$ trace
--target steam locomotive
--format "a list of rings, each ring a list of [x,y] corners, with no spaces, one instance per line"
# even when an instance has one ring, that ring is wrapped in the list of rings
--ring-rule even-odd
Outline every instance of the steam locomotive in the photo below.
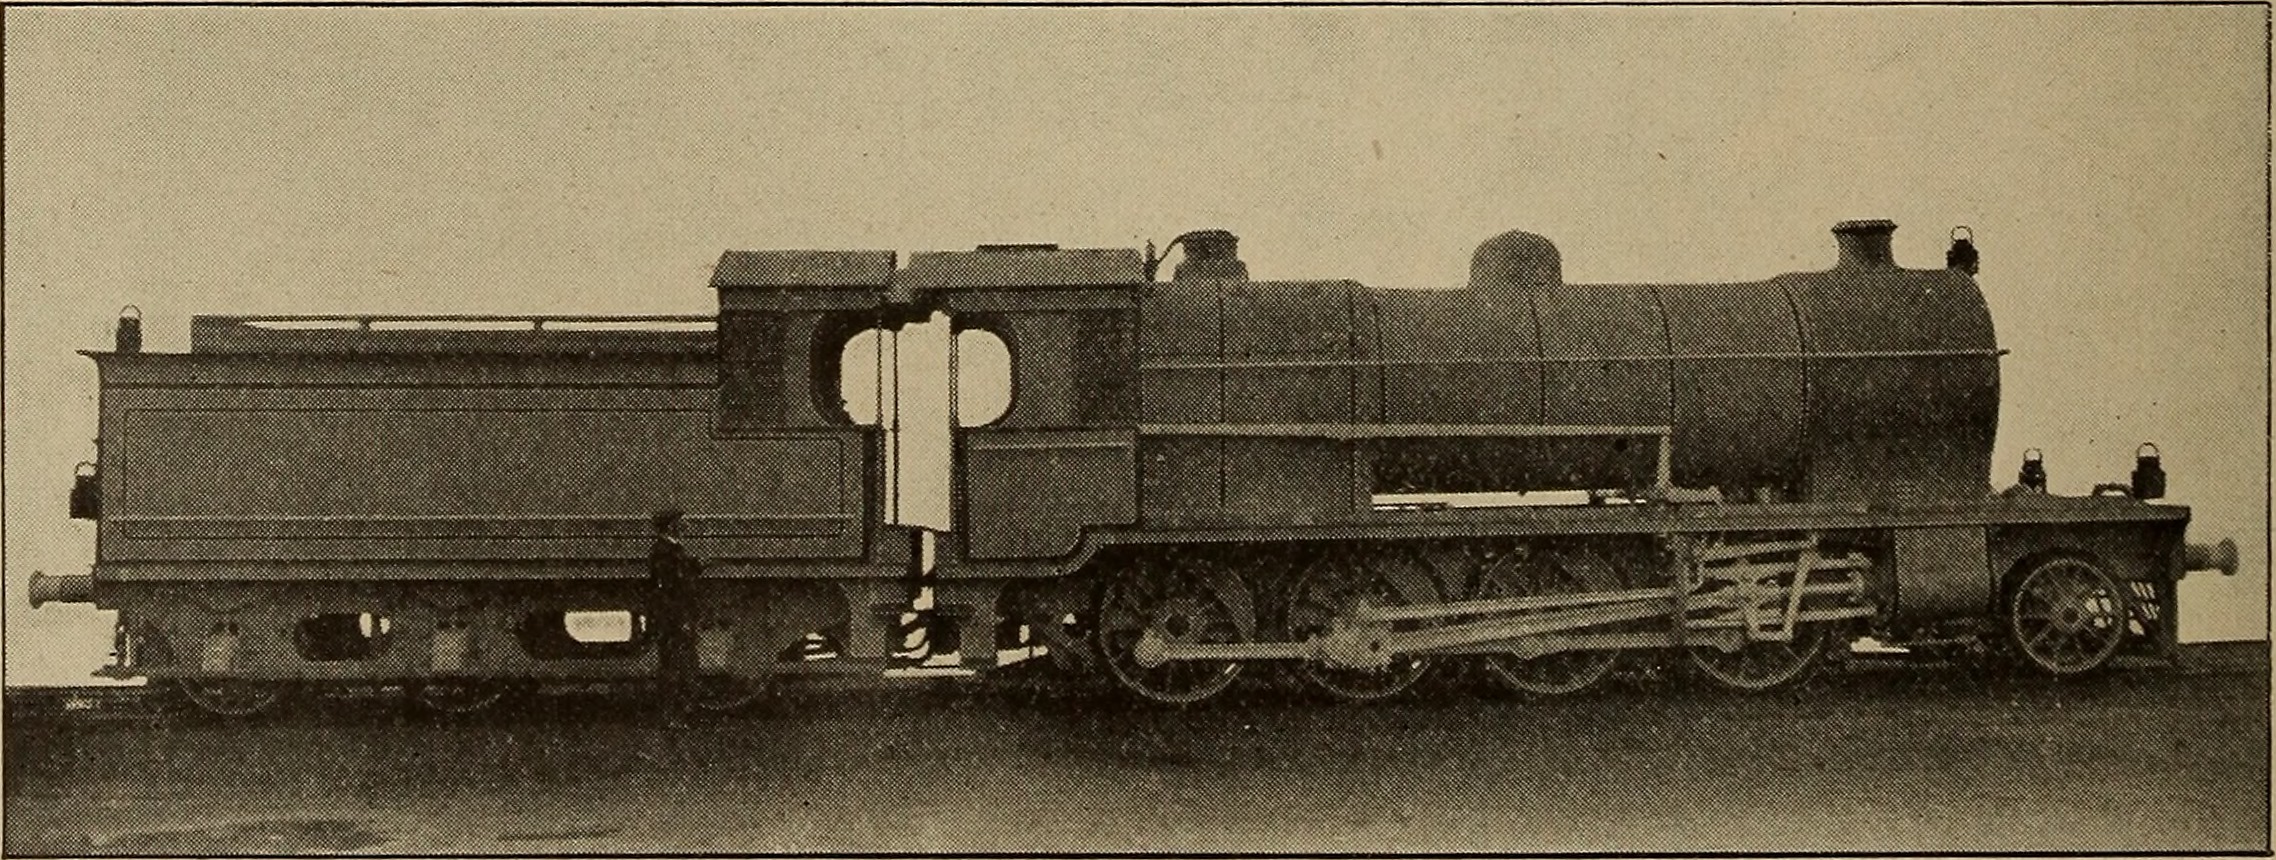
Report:
[[[1436,667],[1467,663],[1518,690],[1548,696],[1588,689],[1640,651],[1679,656],[1715,682],[1750,691],[1781,686],[1854,637],[1917,645],[1984,642],[2050,674],[2088,673],[2125,651],[2171,652],[2176,642],[2175,584],[2188,570],[2235,569],[2235,546],[2185,543],[2188,509],[2167,505],[2155,447],[2144,447],[2132,479],[2078,498],[2049,495],[2036,460],[2006,492],[1989,487],[2001,354],[1965,239],[1938,270],[1899,268],[1887,220],[1840,223],[1834,267],[1743,284],[1569,285],[1548,239],[1510,231],[1477,247],[1466,289],[1380,290],[1351,281],[1252,281],[1228,231],[1186,233],[1172,278],[1154,251],[1003,244],[956,252],[730,251],[715,266],[716,317],[195,317],[186,354],[143,353],[136,319],[123,319],[116,350],[89,353],[101,375],[99,458],[81,469],[71,512],[99,525],[92,573],[35,578],[31,600],[90,602],[119,613],[112,675],[171,681],[217,713],[255,712],[293,684],[398,683],[442,711],[476,710],[513,684],[638,680],[655,668],[643,586],[651,510],[684,509],[688,545],[709,563],[694,623],[707,708],[738,708],[780,675],[907,669],[913,631],[968,673],[996,669],[1000,646],[1040,644],[1062,665],[1101,672],[1149,700],[1195,703],[1228,688],[1249,666],[1280,664],[1334,696],[1370,700],[1404,692]],[[863,371],[848,343],[940,316],[1001,340],[1010,368],[1010,406],[989,420],[950,422],[951,528],[936,532],[891,516],[893,428],[849,412],[841,380]],[[580,626],[597,612],[626,620],[621,634],[594,637]]]

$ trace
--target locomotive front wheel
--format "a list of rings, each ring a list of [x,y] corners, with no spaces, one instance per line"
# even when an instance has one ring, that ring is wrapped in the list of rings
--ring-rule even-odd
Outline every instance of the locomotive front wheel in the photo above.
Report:
[[[725,714],[740,711],[751,706],[768,692],[765,679],[736,675],[720,674],[702,676],[697,681],[691,703],[699,709],[711,713]]]
[[[1694,646],[1686,649],[1691,665],[1711,679],[1725,687],[1747,692],[1763,692],[1789,684],[1803,677],[1813,668],[1824,651],[1827,637],[1824,631],[1803,627],[1796,631],[1792,642],[1748,642],[1732,652],[1709,646]]]
[[[2008,633],[2019,654],[2040,669],[2054,675],[2074,675],[2101,667],[2115,654],[2127,634],[2129,610],[2125,591],[2103,569],[2085,560],[2063,556],[2038,564],[2018,582],[2008,601]]]
[[[475,713],[490,707],[502,698],[505,691],[503,687],[494,683],[478,681],[432,681],[418,685],[411,695],[420,706],[439,713],[458,715]]]
[[[1363,600],[1377,607],[1402,605],[1409,603],[1386,575],[1387,566],[1407,565],[1406,575],[1428,581],[1428,570],[1419,570],[1420,563],[1406,556],[1378,556],[1359,559],[1341,555],[1324,558],[1307,567],[1295,580],[1287,606],[1287,631],[1290,641],[1303,641],[1328,631],[1339,615],[1347,612]],[[1298,671],[1307,681],[1339,698],[1360,702],[1388,698],[1410,688],[1428,672],[1429,660],[1414,656],[1395,656],[1379,667],[1341,666],[1325,660],[1307,660]]]
[[[281,697],[284,688],[274,683],[257,681],[226,679],[181,679],[177,684],[187,698],[206,712],[222,717],[244,717],[260,713],[275,704]]]
[[[1479,568],[1472,590],[1472,599],[1491,599],[1617,590],[1621,586],[1610,565],[1592,553],[1583,552],[1574,554],[1544,553],[1528,556],[1512,552],[1487,561]],[[1609,675],[1621,659],[1618,650],[1570,650],[1526,659],[1506,654],[1484,656],[1481,662],[1498,681],[1522,693],[1538,695],[1564,695],[1588,689]]]
[[[1234,606],[1253,606],[1247,594],[1219,595],[1217,589],[1242,587],[1229,576],[1209,577],[1192,566],[1137,562],[1111,574],[1097,598],[1095,646],[1113,676],[1123,687],[1149,700],[1182,705],[1207,699],[1229,687],[1241,671],[1242,663],[1231,661],[1141,661],[1136,651],[1142,638],[1163,644],[1235,643],[1247,640]],[[1212,578],[1221,584],[1212,588]]]

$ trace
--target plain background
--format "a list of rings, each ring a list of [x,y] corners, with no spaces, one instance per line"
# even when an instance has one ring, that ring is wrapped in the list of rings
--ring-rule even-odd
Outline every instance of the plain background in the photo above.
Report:
[[[106,659],[109,619],[85,607],[23,608],[23,584],[33,569],[82,573],[92,559],[92,526],[64,517],[71,466],[93,454],[95,373],[75,349],[107,349],[117,308],[139,305],[151,350],[185,350],[191,313],[710,313],[709,268],[725,248],[955,249],[1004,240],[1131,248],[1201,226],[1233,229],[1257,278],[1348,277],[1387,287],[1457,287],[1477,241],[1518,226],[1558,241],[1572,282],[1749,280],[1832,264],[1831,224],[1846,218],[1892,217],[1900,262],[1937,268],[1952,225],[1973,227],[2006,360],[1994,483],[2006,486],[2025,447],[2044,448],[2059,493],[2125,479],[2137,443],[2161,445],[2175,502],[2194,505],[2197,539],[2238,538],[2246,569],[2234,579],[2194,576],[2183,586],[2185,639],[2260,638],[2266,630],[2268,460],[2267,13],[2263,6],[1975,8],[787,9],[10,9],[5,12],[6,662],[9,683],[75,682]],[[937,464],[907,477],[909,520],[939,524],[943,477]],[[941,398],[911,388],[905,419],[939,439]],[[938,334],[906,343],[913,379],[941,373]]]

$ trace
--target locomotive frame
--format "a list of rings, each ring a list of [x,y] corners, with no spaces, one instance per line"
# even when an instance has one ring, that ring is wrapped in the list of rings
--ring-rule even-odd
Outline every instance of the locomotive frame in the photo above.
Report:
[[[187,354],[145,354],[123,326],[118,350],[90,353],[102,377],[100,455],[73,507],[98,523],[97,564],[88,576],[34,577],[32,601],[89,601],[120,612],[113,676],[175,680],[211,711],[252,713],[292,683],[397,682],[446,712],[482,708],[508,683],[633,679],[653,673],[654,649],[640,623],[647,511],[687,509],[690,547],[712,562],[697,626],[708,708],[739,708],[779,674],[904,668],[910,618],[971,672],[993,669],[997,644],[1044,643],[1060,664],[1101,670],[1143,697],[1180,704],[1209,698],[1256,662],[1284,662],[1333,695],[1366,700],[1403,692],[1439,662],[1472,661],[1520,691],[1551,695],[1587,689],[1634,650],[1676,650],[1714,681],[1752,691],[1792,682],[1829,648],[1856,635],[1927,647],[1987,640],[2056,675],[2093,671],[2127,648],[2172,655],[2178,640],[2174,585],[2188,570],[2235,570],[2234,546],[2186,544],[2187,508],[2165,505],[2153,455],[2133,480],[2080,498],[1987,487],[2000,354],[1966,253],[1937,270],[1903,270],[1890,258],[1888,221],[1839,224],[1837,266],[1747,285],[1568,285],[1549,241],[1514,231],[1480,246],[1466,290],[1374,290],[1349,281],[1250,281],[1230,232],[1189,232],[1176,276],[1161,282],[1153,251],[988,245],[969,252],[727,252],[714,271],[717,317],[197,317]],[[894,330],[938,315],[1001,338],[1011,361],[1013,403],[993,422],[951,428],[951,530],[891,523],[887,426],[856,424],[837,397],[842,346],[858,332]],[[587,644],[567,628],[577,612],[606,610],[630,619],[629,639]]]

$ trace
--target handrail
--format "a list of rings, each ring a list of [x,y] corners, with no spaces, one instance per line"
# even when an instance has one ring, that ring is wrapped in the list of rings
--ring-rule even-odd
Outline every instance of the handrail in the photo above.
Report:
[[[397,323],[424,324],[462,323],[508,323],[526,325],[531,331],[544,331],[548,324],[643,323],[716,323],[716,317],[708,315],[589,315],[532,314],[524,315],[480,314],[262,314],[258,315],[200,315],[193,317],[193,326],[240,325],[255,328],[270,328],[263,323],[335,323],[344,325],[341,330],[372,331],[375,325]]]
[[[1655,489],[1665,496],[1685,492],[1673,484],[1672,468],[1673,426],[1665,425],[1462,424],[1458,423],[1249,423],[1225,422],[1218,423],[1140,424],[1137,432],[1142,436],[1185,436],[1255,438],[1303,438],[1355,442],[1400,438],[1580,438],[1647,437],[1656,439]]]
[[[1536,438],[1541,437],[1610,437],[1633,436],[1665,438],[1674,435],[1670,425],[1595,425],[1412,423],[1348,423],[1342,422],[1270,423],[1223,422],[1219,423],[1148,423],[1137,426],[1141,436],[1284,437],[1315,438],[1350,441],[1390,438],[1478,437]]]

